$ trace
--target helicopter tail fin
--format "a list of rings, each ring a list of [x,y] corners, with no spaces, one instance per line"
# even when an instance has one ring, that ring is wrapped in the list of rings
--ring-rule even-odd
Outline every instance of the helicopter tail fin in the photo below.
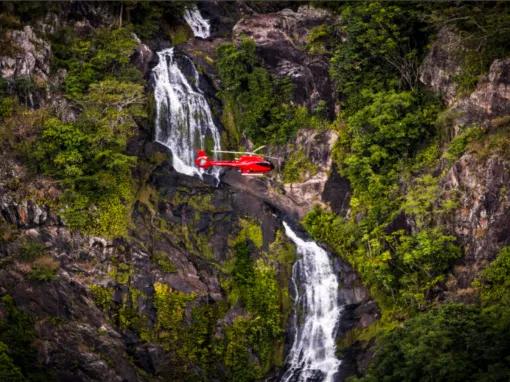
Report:
[[[195,162],[196,166],[200,168],[206,169],[212,166],[209,159],[205,151],[203,150],[199,150],[196,157]]]

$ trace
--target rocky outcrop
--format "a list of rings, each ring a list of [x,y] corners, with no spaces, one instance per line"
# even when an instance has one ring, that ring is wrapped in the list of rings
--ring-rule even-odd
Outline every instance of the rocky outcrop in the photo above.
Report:
[[[493,62],[487,74],[480,78],[474,91],[469,95],[461,97],[458,93],[455,77],[461,73],[463,62],[463,53],[466,49],[463,45],[461,35],[457,32],[446,27],[440,30],[435,41],[420,67],[420,81],[442,96],[445,103],[450,108],[449,112],[453,119],[453,135],[458,134],[463,127],[475,124],[490,128],[492,119],[510,114],[510,59],[498,59]]]
[[[50,45],[35,34],[31,26],[26,26],[21,30],[12,30],[5,33],[4,40],[9,41],[10,46],[8,49],[4,49],[0,58],[0,74],[5,79],[16,79],[22,77],[33,78],[34,81],[43,83],[47,81],[50,71],[49,62],[51,54],[51,49]]]
[[[495,60],[492,64],[488,73],[478,84],[474,92],[467,97],[459,100],[453,105],[453,112],[459,116],[455,123],[460,126],[467,126],[473,124],[477,124],[486,127],[490,127],[492,120],[498,117],[510,115],[510,58]]]
[[[455,76],[461,72],[462,57],[460,53],[462,52],[462,39],[458,33],[446,27],[439,31],[436,39],[432,45],[429,52],[423,61],[419,69],[420,81],[436,92],[440,94],[447,105],[451,105],[455,100],[457,93],[457,86],[454,80]]]
[[[256,14],[242,18],[234,27],[233,32],[234,38],[239,40],[245,36],[252,38],[257,46],[257,52],[264,62],[265,66],[274,74],[281,77],[287,77],[291,79],[295,86],[294,98],[297,103],[306,105],[311,108],[315,107],[320,100],[326,100],[331,109],[333,103],[331,83],[328,74],[328,64],[324,57],[311,55],[306,52],[306,36],[313,27],[326,23],[331,23],[335,21],[334,17],[327,11],[307,6],[302,6],[296,11],[287,8],[278,12],[263,14]]]
[[[146,76],[147,76],[151,68],[151,63],[154,58],[154,52],[147,45],[143,43],[137,38],[138,44],[131,58],[132,61],[139,70]]]
[[[310,211],[314,205],[321,205],[325,207],[338,207],[338,202],[344,200],[344,194],[339,191],[335,198],[331,194],[333,184],[336,180],[337,173],[332,173],[332,162],[331,153],[334,145],[338,137],[337,133],[332,130],[327,130],[301,129],[298,133],[294,142],[286,146],[283,152],[277,154],[289,159],[296,150],[302,150],[307,159],[313,164],[315,171],[302,181],[286,184],[284,185],[284,189],[287,196],[300,206],[303,215]],[[329,187],[326,192],[326,185],[329,181]],[[304,176],[305,170],[299,170]]]
[[[510,243],[510,216],[508,212],[510,208],[510,162],[505,158],[495,155],[485,158],[478,157],[476,153],[469,153],[460,158],[449,171],[443,182],[443,187],[446,192],[445,196],[457,200],[459,204],[445,223],[459,239],[464,249],[465,256],[455,267],[452,278],[448,282],[448,292],[460,298],[470,298],[473,292],[470,288],[471,283],[476,276],[496,255],[499,248]]]

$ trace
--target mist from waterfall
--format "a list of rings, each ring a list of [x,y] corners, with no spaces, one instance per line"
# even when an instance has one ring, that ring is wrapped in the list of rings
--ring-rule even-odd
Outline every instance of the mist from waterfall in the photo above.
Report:
[[[333,382],[341,362],[335,355],[336,347],[336,332],[342,308],[338,301],[338,280],[327,252],[316,243],[312,241],[306,241],[301,238],[284,222],[285,233],[296,246],[298,258],[293,267],[292,278],[295,293],[293,323],[294,334],[293,343],[286,360],[286,369],[281,381],[286,382]]]
[[[221,150],[219,131],[213,120],[211,110],[207,101],[199,86],[199,75],[192,61],[186,56],[182,57],[187,66],[187,72],[191,72],[188,79],[179,66],[175,56],[174,47],[158,52],[159,62],[152,72],[154,81],[154,94],[156,105],[155,140],[170,149],[172,153],[173,165],[176,171],[188,175],[201,175],[202,171],[193,166],[197,148],[206,148],[211,146],[215,150]],[[215,169],[212,174],[218,178],[219,170]]]
[[[203,17],[196,5],[194,7],[188,8],[184,11],[184,18],[185,20],[192,30],[195,37],[206,39],[210,36],[210,24],[208,20]]]

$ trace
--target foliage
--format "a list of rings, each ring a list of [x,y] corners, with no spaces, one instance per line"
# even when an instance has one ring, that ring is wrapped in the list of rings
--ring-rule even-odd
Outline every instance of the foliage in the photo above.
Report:
[[[373,2],[346,3],[341,12],[340,34],[346,37],[345,41],[338,43],[331,59],[330,73],[335,82],[337,89],[348,110],[356,110],[367,104],[366,91],[378,92],[393,88],[406,89],[414,89],[417,84],[417,76],[418,60],[422,53],[424,42],[423,35],[421,31],[422,23],[416,11],[413,7],[400,4],[371,1]]]
[[[510,307],[510,247],[503,247],[496,258],[487,268],[483,270],[476,284],[481,289],[481,300],[484,305],[495,304],[503,304]]]
[[[54,380],[49,372],[39,364],[37,352],[33,344],[36,337],[33,320],[25,313],[21,310],[17,308],[15,303],[11,296],[5,294],[0,300],[0,310],[1,314],[0,325],[0,376],[5,377],[1,380],[11,381],[7,378],[13,378],[12,381],[50,381]]]
[[[44,245],[38,241],[25,238],[20,244],[18,251],[20,260],[25,261],[32,261],[43,254],[46,249]]]
[[[167,273],[173,273],[177,271],[176,267],[175,266],[166,253],[162,251],[156,251],[153,255],[153,259],[154,261],[158,266],[161,270]]]
[[[132,31],[127,28],[120,28],[114,29],[102,28],[96,30],[85,39],[77,37],[72,30],[64,29],[55,36],[51,46],[54,51],[54,60],[53,65],[60,68],[65,68],[68,72],[64,84],[66,95],[74,98],[87,92],[90,84],[114,77],[118,82],[141,82],[142,78],[141,73],[128,61],[137,43],[132,35]]]
[[[474,90],[481,75],[488,72],[490,66],[495,59],[507,57],[510,51],[510,43],[506,37],[510,31],[510,7],[508,3],[502,2],[491,2],[489,3],[468,3],[434,9],[427,16],[429,22],[442,25],[448,24],[452,26],[461,37],[463,49],[457,53],[460,57],[461,71],[454,77],[460,94],[467,94]]]
[[[32,268],[28,276],[32,280],[45,282],[55,280],[60,265],[58,261],[49,256],[44,256],[37,259],[32,263],[31,268]]]
[[[218,49],[217,69],[221,80],[221,90],[220,94],[227,106],[223,113],[229,113],[233,115],[224,115],[222,120],[226,121],[231,135],[239,135],[243,134],[257,144],[269,143],[284,144],[300,127],[308,127],[311,118],[305,109],[291,105],[292,85],[288,79],[277,79],[270,75],[268,71],[261,66],[255,52],[255,43],[251,40],[245,39],[237,46],[230,44],[223,44]],[[233,145],[239,145],[237,140]]]
[[[402,328],[395,329],[378,341],[375,359],[371,364],[366,376],[357,380],[365,382],[390,381],[505,381],[510,371],[510,362],[509,332],[501,329],[475,306],[449,303],[408,320]],[[506,321],[506,330],[510,321]]]
[[[459,258],[461,254],[454,237],[444,234],[440,228],[423,228],[416,233],[410,234],[400,230],[387,234],[378,227],[368,234],[362,235],[360,227],[333,214],[316,208],[304,218],[303,223],[309,232],[317,239],[328,244],[340,255],[354,266],[383,308],[388,308],[393,305],[402,306],[409,310],[418,309],[424,309],[427,305],[427,298],[435,286],[443,280],[453,261]]]
[[[390,92],[380,92],[366,97],[371,99],[371,103],[361,109],[347,119],[350,149],[344,160],[347,176],[355,188],[365,189],[370,192],[369,183],[381,183],[382,178],[378,175],[383,175],[390,179],[395,176],[394,172],[396,163],[401,159],[411,157],[417,150],[419,144],[425,139],[432,134],[437,108],[435,103],[423,104],[422,97],[418,94],[410,92]]]
[[[0,378],[2,381],[17,382],[21,382],[26,381],[20,369],[14,363],[11,357],[9,356],[8,351],[9,349],[7,345],[0,341]]]
[[[285,163],[283,170],[283,181],[286,183],[293,183],[300,182],[307,178],[316,174],[318,169],[316,165],[310,160],[302,150],[296,150],[291,153],[288,159]]]
[[[444,281],[445,274],[449,269],[454,260],[458,259],[462,253],[459,248],[455,243],[455,237],[449,235],[445,235],[439,228],[426,228],[413,235],[409,236],[398,232],[393,235],[398,236],[392,267],[394,268],[393,273],[399,274],[399,294],[406,304],[414,305],[418,308],[424,308],[426,305],[426,299],[427,295],[439,282]]]
[[[89,286],[90,291],[94,299],[95,304],[104,311],[108,311],[112,303],[113,297],[113,289],[99,285],[93,285],[95,284]]]
[[[282,340],[282,313],[281,309],[282,297],[274,266],[268,259],[261,258],[254,260],[251,254],[251,241],[245,240],[238,240],[234,246],[234,256],[228,269],[229,278],[224,281],[224,285],[228,293],[231,304],[241,304],[246,310],[247,314],[236,319],[231,327],[227,330],[224,361],[228,369],[229,380],[249,381],[255,379],[262,378],[271,366],[277,353],[276,343]],[[253,353],[257,354],[258,362],[253,360],[250,354]]]
[[[261,248],[263,244],[263,237],[262,228],[260,224],[256,221],[247,219],[241,219],[240,222],[241,230],[236,237],[236,243],[241,243],[249,239],[257,248]]]
[[[470,142],[478,140],[482,137],[483,133],[482,129],[478,127],[469,127],[463,131],[452,140],[449,145],[445,153],[444,152],[444,157],[451,163],[458,159],[465,151],[467,147]]]
[[[65,123],[55,118],[48,119],[43,126],[40,139],[36,142],[31,158],[42,172],[61,180],[66,190],[64,200],[67,205],[64,216],[71,227],[112,237],[125,234],[130,208],[133,198],[133,192],[130,177],[131,169],[135,163],[135,158],[124,153],[128,140],[133,134],[136,123],[136,119],[145,115],[141,107],[145,101],[142,85],[119,82],[115,80],[107,80],[90,85],[90,92],[79,97],[84,109],[78,120],[73,123]]]

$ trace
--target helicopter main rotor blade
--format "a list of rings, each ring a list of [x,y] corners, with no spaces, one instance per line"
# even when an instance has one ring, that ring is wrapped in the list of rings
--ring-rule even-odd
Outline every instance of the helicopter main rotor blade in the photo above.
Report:
[[[267,146],[265,145],[263,145],[259,147],[254,150],[253,149],[253,153],[255,153],[264,148],[265,147]]]
[[[255,154],[252,152],[247,152],[233,151],[217,150],[211,150],[211,152],[218,153],[224,153],[241,154]]]

